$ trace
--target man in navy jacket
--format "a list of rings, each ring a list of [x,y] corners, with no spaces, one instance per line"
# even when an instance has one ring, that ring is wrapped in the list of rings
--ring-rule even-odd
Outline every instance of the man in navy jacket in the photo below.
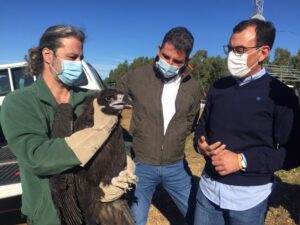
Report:
[[[263,225],[269,196],[273,188],[274,176],[274,171],[279,170],[283,167],[288,139],[292,129],[295,110],[298,106],[298,99],[292,90],[275,78],[270,76],[263,67],[263,60],[269,56],[275,37],[275,29],[272,23],[256,19],[250,19],[236,24],[228,45],[223,47],[228,56],[228,68],[232,76],[223,78],[215,82],[209,90],[204,111],[196,129],[194,143],[199,152],[205,156],[206,164],[199,184],[200,188],[197,194],[197,205],[195,219],[195,225],[223,225],[235,225],[239,224],[248,225],[252,224]]]

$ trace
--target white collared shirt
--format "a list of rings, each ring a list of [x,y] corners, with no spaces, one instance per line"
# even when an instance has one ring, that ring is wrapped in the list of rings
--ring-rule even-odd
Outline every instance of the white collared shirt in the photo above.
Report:
[[[175,102],[178,91],[180,84],[181,80],[181,76],[176,76],[175,78],[165,83],[164,84],[163,90],[161,98],[163,112],[164,130],[164,135],[170,122],[176,111]]]

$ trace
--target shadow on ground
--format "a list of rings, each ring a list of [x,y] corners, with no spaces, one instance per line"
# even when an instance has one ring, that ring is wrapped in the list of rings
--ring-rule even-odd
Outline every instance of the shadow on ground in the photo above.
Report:
[[[24,224],[26,223],[26,219],[22,216],[20,210],[16,211],[14,211],[2,213],[0,215],[0,224],[3,225],[11,225]]]
[[[286,209],[289,213],[291,218],[297,223],[295,224],[300,224],[300,217],[299,219],[300,213],[300,185],[285,183],[287,182],[282,182],[280,178],[276,176],[277,182],[270,199],[269,206],[272,207],[277,208],[281,206]]]
[[[169,195],[164,189],[161,185],[158,185],[155,192],[153,196],[152,203],[168,221],[169,221],[170,225],[186,225],[188,224],[185,220],[178,208]],[[199,179],[199,177],[195,176],[193,176],[194,188],[194,195],[190,197],[190,201],[193,202],[188,205],[193,206],[194,206],[195,201],[195,197],[197,190]],[[189,216],[190,220],[190,224],[192,224],[193,218],[193,216]],[[189,213],[193,215],[194,211],[193,212],[191,208],[189,212]]]

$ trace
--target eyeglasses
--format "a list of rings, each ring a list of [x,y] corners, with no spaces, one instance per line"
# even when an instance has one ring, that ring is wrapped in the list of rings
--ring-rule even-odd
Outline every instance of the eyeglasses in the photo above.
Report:
[[[224,45],[223,48],[225,54],[227,55],[232,51],[237,55],[241,55],[248,51],[248,49],[257,48],[258,48],[262,46],[247,47],[243,46],[239,46],[233,47],[229,45]]]
[[[175,64],[180,65],[185,63],[186,62],[182,60],[172,59],[172,60]],[[171,57],[162,52],[161,51],[162,56],[167,60],[170,60],[171,58]]]

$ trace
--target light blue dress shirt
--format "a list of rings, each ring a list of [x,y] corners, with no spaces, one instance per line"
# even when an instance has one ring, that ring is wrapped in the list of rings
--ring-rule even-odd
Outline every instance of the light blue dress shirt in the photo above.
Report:
[[[199,185],[204,195],[211,201],[223,209],[233,210],[238,211],[243,211],[254,207],[260,203],[268,197],[272,191],[273,183],[266,184],[257,186],[243,186],[229,185],[218,182],[209,177],[204,171],[203,173]],[[267,72],[264,68],[255,74],[242,80],[238,80],[240,86],[244,85],[263,76]],[[248,160],[244,157],[245,161]]]

